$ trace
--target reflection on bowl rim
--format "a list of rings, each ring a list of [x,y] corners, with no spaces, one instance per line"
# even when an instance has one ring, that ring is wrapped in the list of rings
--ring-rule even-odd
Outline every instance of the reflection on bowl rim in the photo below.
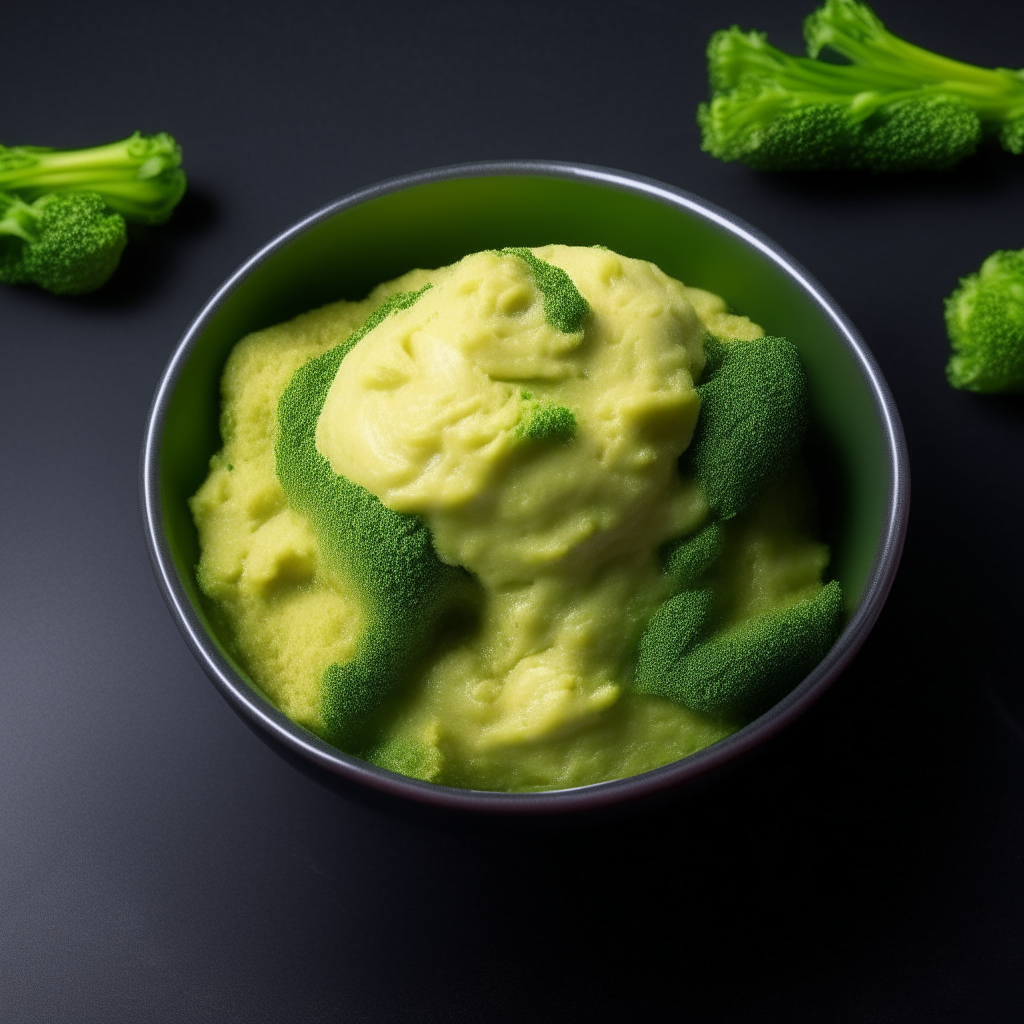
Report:
[[[712,772],[736,761],[781,731],[807,709],[841,673],[860,648],[877,619],[895,577],[905,537],[909,505],[909,470],[907,449],[897,410],[884,378],[859,333],[816,280],[777,245],[743,221],[688,192],[638,175],[589,165],[546,161],[497,161],[448,166],[386,180],[328,204],[280,233],[235,271],[204,306],[179,343],[161,377],[147,420],[142,452],[141,495],[146,540],[157,579],[178,626],[199,662],[235,710],[290,749],[331,773],[379,791],[444,808],[509,815],[541,815],[598,809],[645,798],[704,779]],[[552,177],[608,186],[685,210],[741,239],[793,279],[826,316],[855,359],[871,398],[885,441],[888,476],[883,530],[857,608],[827,656],[795,689],[763,715],[726,738],[680,760],[641,774],[575,788],[531,793],[507,793],[461,789],[412,779],[377,767],[333,747],[295,723],[243,680],[208,636],[179,580],[164,532],[160,493],[159,455],[167,409],[183,365],[226,297],[251,271],[307,230],[354,206],[407,188],[448,180],[493,176]]]

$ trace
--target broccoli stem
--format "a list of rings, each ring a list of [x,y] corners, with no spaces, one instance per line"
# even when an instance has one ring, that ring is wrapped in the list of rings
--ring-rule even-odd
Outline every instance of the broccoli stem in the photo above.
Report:
[[[0,188],[28,199],[55,192],[94,192],[100,194],[110,208],[131,220],[150,224],[161,223],[167,219],[185,191],[186,179],[180,168],[181,151],[174,139],[166,133],[144,136],[137,132],[127,139],[101,146],[76,150],[57,150],[39,147],[0,147]]]
[[[913,87],[925,82],[948,85],[973,83],[978,94],[985,91],[1016,91],[1019,95],[1024,86],[1024,80],[1019,73],[1006,69],[987,69],[951,59],[910,43],[891,33],[867,6],[847,0],[827,0],[823,7],[809,15],[805,22],[804,33],[810,57],[815,59],[824,48],[830,48],[860,66],[887,73]]]
[[[796,93],[821,94],[822,99],[836,100],[837,93],[843,96],[856,96],[872,87],[885,89],[916,88],[920,83],[909,82],[905,73],[891,73],[878,67],[831,64],[815,59],[787,54],[767,42],[764,34],[756,32],[744,33],[735,28],[716,33],[709,44],[709,67],[715,91],[727,91],[758,75],[767,76],[779,89]]]
[[[38,225],[39,215],[31,206],[16,196],[0,192],[0,237],[11,236],[19,238],[30,243],[36,240],[37,232],[32,230]]]
[[[946,169],[973,152],[984,132],[997,136],[1002,147],[1017,154],[1024,150],[1024,72],[981,68],[933,53],[890,34],[866,5],[850,0],[828,0],[804,22],[809,57],[787,55],[769,44],[762,32],[742,32],[736,27],[714,34],[707,48],[713,99],[698,109],[704,149],[722,160],[739,160],[765,170],[847,168],[880,171]],[[836,64],[816,59],[826,47],[851,63]]]
[[[969,104],[984,121],[996,122],[1024,115],[1024,76],[1005,69],[985,69],[942,58],[906,43],[907,50],[934,59],[916,64],[892,59],[868,46],[844,48],[841,52],[857,62],[849,65],[835,65],[810,57],[791,56],[769,44],[762,34],[731,31],[716,34],[709,49],[716,92],[736,88],[756,74],[770,76],[776,89],[773,99],[782,107],[791,108],[810,103],[849,103],[855,120],[863,120],[880,107],[900,100],[931,95],[954,96]]]

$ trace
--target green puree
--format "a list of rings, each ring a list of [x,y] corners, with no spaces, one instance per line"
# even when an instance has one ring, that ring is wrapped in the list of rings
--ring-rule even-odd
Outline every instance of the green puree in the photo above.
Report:
[[[806,381],[794,346],[727,312],[720,299],[670,279],[655,267],[605,250],[552,246],[478,253],[440,271],[416,271],[379,289],[362,304],[340,303],[243,340],[225,370],[222,450],[192,505],[202,545],[199,582],[218,607],[237,655],[263,690],[291,716],[341,748],[404,774],[452,785],[515,791],[574,786],[633,774],[682,757],[726,735],[779,699],[825,655],[843,621],[838,583],[821,584],[828,550],[813,540],[809,493],[797,458],[807,422]]]
[[[353,660],[328,666],[322,681],[322,714],[327,735],[341,747],[364,754],[373,737],[376,713],[412,666],[430,634],[436,632],[442,612],[459,595],[464,602],[472,582],[464,570],[444,564],[434,552],[428,527],[420,517],[393,512],[368,490],[333,472],[329,462],[316,450],[316,426],[329,389],[343,359],[356,343],[394,312],[410,308],[430,286],[389,297],[346,341],[296,371],[278,406],[277,473],[291,506],[312,520],[323,547],[357,588],[368,619]],[[566,334],[578,331],[589,309],[565,272],[536,259],[528,249],[501,250],[524,261],[542,293],[545,321]],[[571,437],[576,422],[570,409],[532,402],[516,433],[527,439],[542,440]],[[402,743],[403,757],[417,744]],[[532,395],[523,391],[523,400],[530,402]]]

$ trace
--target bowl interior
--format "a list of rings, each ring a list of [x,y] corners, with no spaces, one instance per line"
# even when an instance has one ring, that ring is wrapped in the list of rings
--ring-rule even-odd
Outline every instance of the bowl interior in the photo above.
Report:
[[[217,640],[194,578],[199,543],[186,502],[205,478],[209,458],[219,447],[219,378],[230,348],[245,334],[333,300],[362,298],[373,286],[413,268],[442,266],[480,249],[551,244],[604,245],[623,254],[652,261],[669,275],[725,296],[731,307],[763,325],[768,333],[789,337],[800,349],[809,375],[819,467],[831,496],[826,534],[833,553],[831,572],[841,582],[851,612],[862,595],[888,522],[889,446],[866,379],[835,322],[797,278],[711,214],[601,181],[541,175],[499,174],[432,180],[346,205],[286,239],[255,261],[202,317],[169,396],[159,448],[160,492],[166,547],[197,618]]]

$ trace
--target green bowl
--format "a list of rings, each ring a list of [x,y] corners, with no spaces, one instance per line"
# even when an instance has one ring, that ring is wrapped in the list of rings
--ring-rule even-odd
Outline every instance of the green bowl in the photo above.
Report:
[[[842,671],[875,623],[896,572],[908,519],[909,475],[905,441],[892,397],[867,347],[845,315],[803,267],[749,225],[689,193],[639,176],[583,165],[542,162],[501,162],[442,168],[384,182],[331,204],[283,232],[236,271],[208,302],[181,340],[162,377],[150,412],[143,446],[142,499],[148,545],[160,586],[189,645],[230,704],[256,726],[330,773],[384,791],[435,805],[505,814],[542,814],[605,807],[694,783],[749,753],[806,709]],[[601,244],[630,257],[652,261],[671,276],[722,295],[738,311],[798,345],[808,372],[814,425],[812,446],[826,494],[826,538],[832,546],[832,569],[848,601],[848,624],[825,660],[779,704],[732,736],[675,763],[627,779],[553,792],[510,794],[466,790],[419,782],[370,765],[331,746],[285,717],[265,698],[218,638],[195,579],[199,543],[186,501],[205,479],[210,456],[219,448],[219,381],[228,353],[242,336],[337,299],[363,299],[373,286],[417,267],[443,267],[474,251],[507,246],[537,246],[554,242],[578,245]]]

